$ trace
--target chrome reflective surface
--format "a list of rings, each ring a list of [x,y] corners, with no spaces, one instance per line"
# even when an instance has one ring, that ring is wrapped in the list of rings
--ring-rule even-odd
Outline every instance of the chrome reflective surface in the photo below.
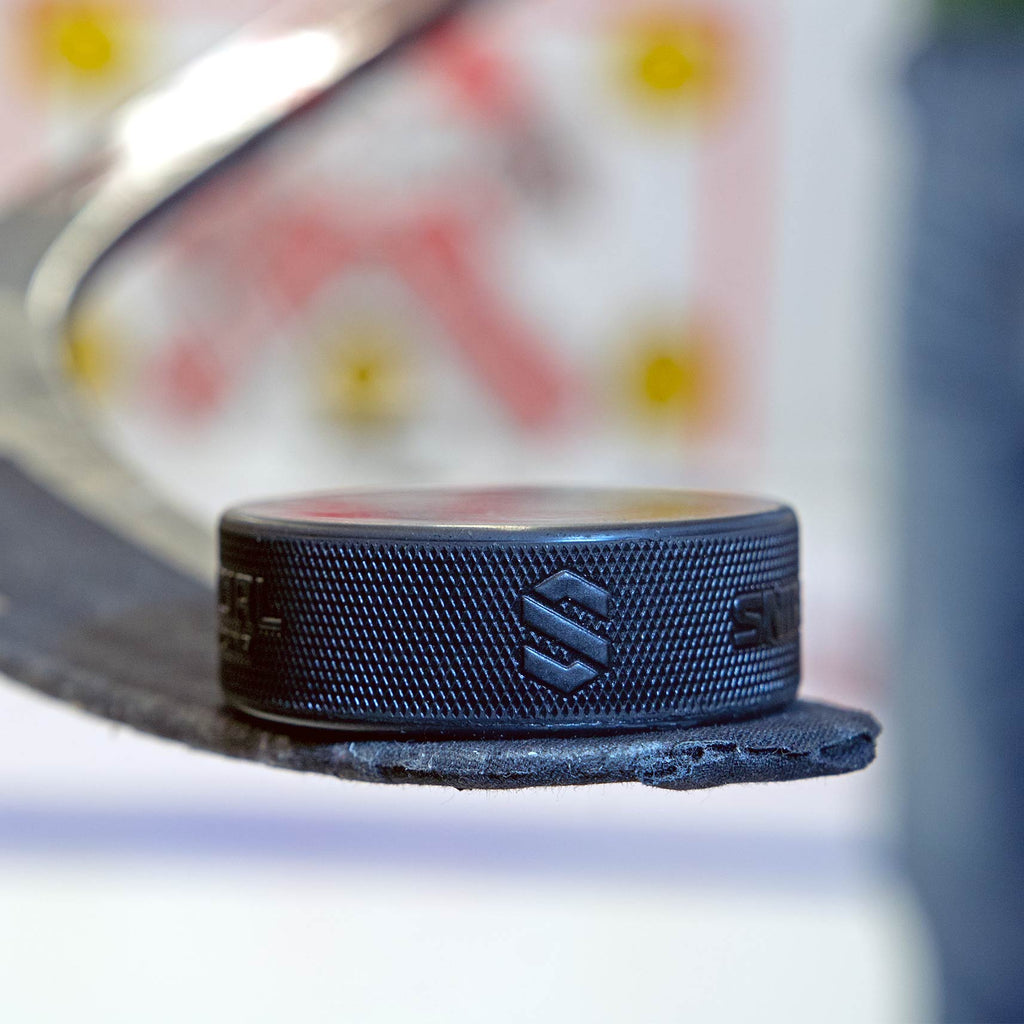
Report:
[[[212,536],[158,498],[95,438],[86,412],[72,393],[61,367],[61,343],[75,299],[92,269],[132,228],[262,134],[276,127],[382,54],[448,12],[452,0],[349,0],[341,4],[307,3],[278,10],[122,107],[104,128],[94,150],[67,176],[0,218],[0,326],[0,450],[11,455],[85,510],[196,572],[208,574],[214,565]]]

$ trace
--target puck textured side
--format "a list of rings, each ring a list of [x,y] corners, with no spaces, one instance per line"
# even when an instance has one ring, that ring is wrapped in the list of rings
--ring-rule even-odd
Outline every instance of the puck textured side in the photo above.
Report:
[[[303,725],[432,735],[529,733],[557,730],[623,731],[722,720],[766,712],[791,702],[799,682],[798,527],[791,509],[776,506],[713,518],[524,527],[510,522],[505,529],[447,525],[289,519],[261,515],[258,506],[231,511],[222,520],[219,601],[222,688],[229,704],[258,716]]]

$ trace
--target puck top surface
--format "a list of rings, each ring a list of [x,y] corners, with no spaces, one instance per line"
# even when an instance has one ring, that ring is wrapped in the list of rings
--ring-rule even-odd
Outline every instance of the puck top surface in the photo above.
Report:
[[[251,503],[229,510],[224,519],[238,527],[348,533],[374,531],[452,534],[458,532],[496,534],[525,531],[581,533],[680,526],[723,520],[735,520],[783,510],[784,506],[768,500],[728,494],[687,491],[594,488],[525,487],[521,488],[391,490],[387,491],[313,494]]]
[[[317,494],[248,504],[225,512],[220,531],[219,615],[222,689],[228,704],[259,717],[301,725],[432,736],[518,734],[571,730],[616,731],[671,727],[753,715],[780,708],[794,699],[799,679],[798,526],[792,510],[778,503],[739,496],[660,490],[517,488]]]

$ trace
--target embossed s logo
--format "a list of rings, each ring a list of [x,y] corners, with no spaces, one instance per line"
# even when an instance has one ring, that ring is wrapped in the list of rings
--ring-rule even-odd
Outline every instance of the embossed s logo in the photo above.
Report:
[[[572,694],[594,680],[610,665],[611,649],[607,639],[569,616],[567,605],[574,605],[606,620],[609,614],[609,592],[570,570],[562,570],[545,579],[522,597],[521,613],[524,626],[556,643],[576,658],[568,664],[550,656],[527,643],[523,644],[523,670],[531,678],[565,694]]]

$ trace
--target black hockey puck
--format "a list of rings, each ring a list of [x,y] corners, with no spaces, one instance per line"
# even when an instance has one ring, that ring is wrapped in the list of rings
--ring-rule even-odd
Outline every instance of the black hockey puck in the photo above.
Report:
[[[719,721],[769,712],[794,700],[799,680],[798,526],[793,510],[776,503],[741,497],[691,492],[538,488],[388,492],[317,495],[246,505],[226,512],[220,530],[219,628],[222,688],[228,704],[252,715],[285,723],[428,736],[649,729]]]

